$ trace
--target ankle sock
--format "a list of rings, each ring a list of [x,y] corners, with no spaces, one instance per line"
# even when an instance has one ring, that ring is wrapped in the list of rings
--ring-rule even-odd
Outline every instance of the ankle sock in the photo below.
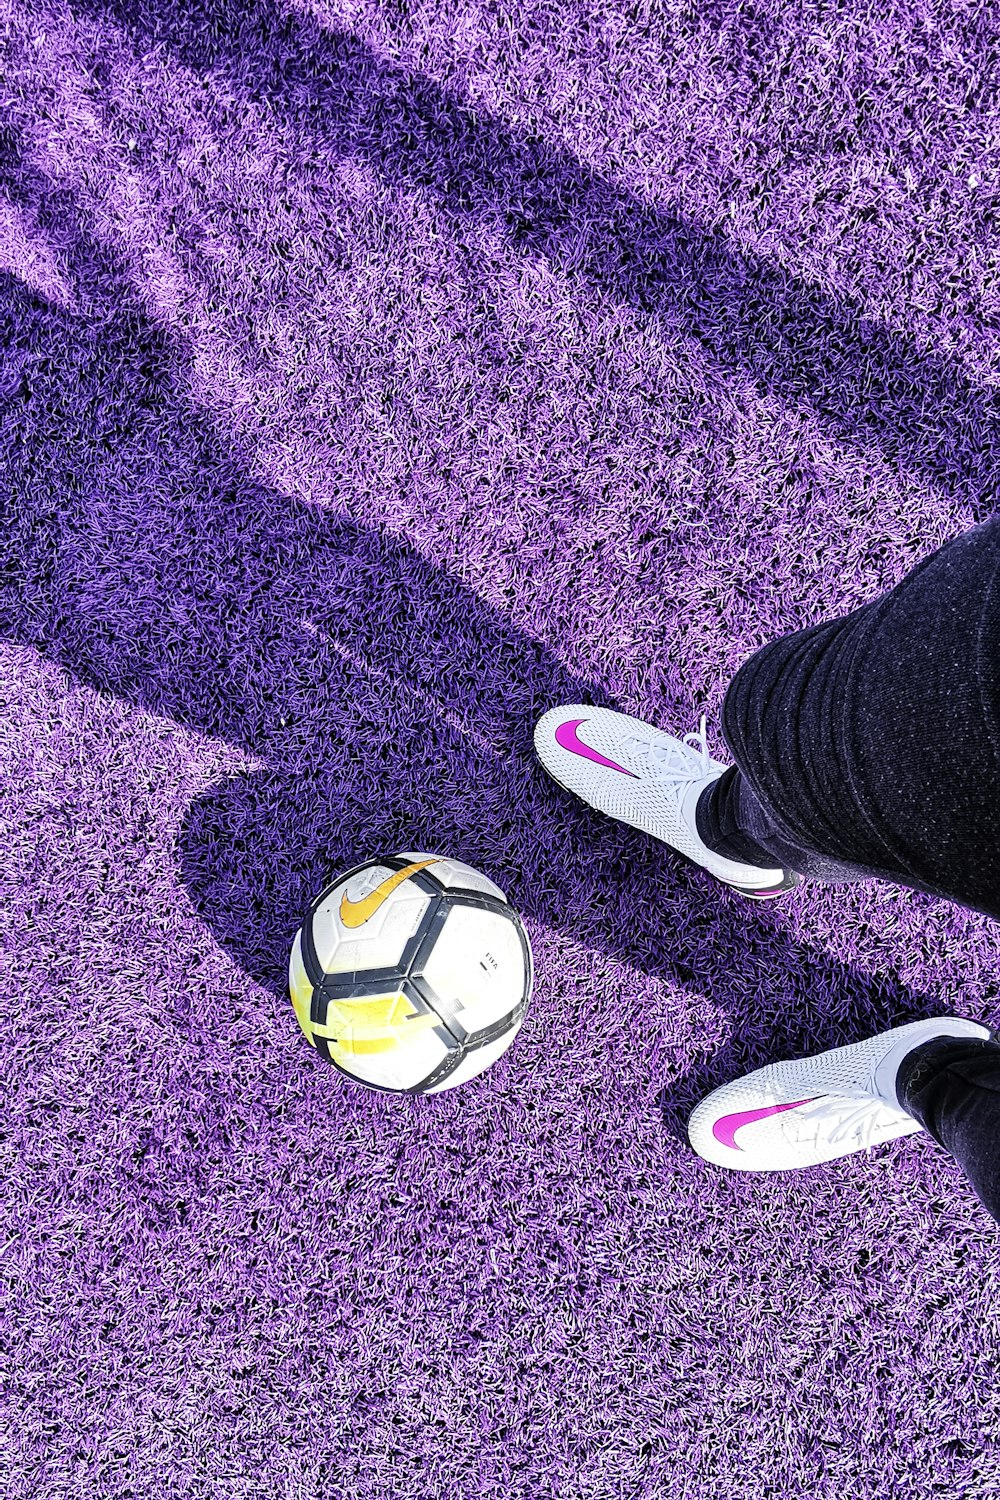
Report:
[[[737,788],[738,768],[734,766],[729,768],[714,782],[705,788],[698,801],[695,818],[698,835],[712,852],[740,863],[766,869],[780,868],[781,861],[765,850],[739,828],[736,815],[738,803]]]

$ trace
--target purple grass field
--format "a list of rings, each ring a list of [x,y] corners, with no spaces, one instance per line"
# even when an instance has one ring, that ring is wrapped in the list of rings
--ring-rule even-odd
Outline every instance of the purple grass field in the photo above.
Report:
[[[16,1500],[978,1500],[1000,1488],[998,1233],[952,1162],[925,1136],[792,1177],[739,1178],[704,1165],[685,1145],[684,1120],[698,1097],[738,1071],[944,1010],[999,1021],[1000,929],[985,918],[885,885],[803,891],[773,908],[748,904],[641,836],[600,820],[544,779],[530,752],[534,717],[561,698],[609,703],[683,733],[714,715],[736,666],[772,636],[853,608],[994,507],[1000,448],[1000,21],[973,1],[528,0],[0,0],[0,935],[3,957],[0,1495]],[[515,1046],[483,1079],[435,1099],[373,1095],[344,1081],[300,1037],[284,985],[289,941],[310,898],[333,871],[394,848],[452,853],[488,871],[526,917],[539,969],[533,1009]]]

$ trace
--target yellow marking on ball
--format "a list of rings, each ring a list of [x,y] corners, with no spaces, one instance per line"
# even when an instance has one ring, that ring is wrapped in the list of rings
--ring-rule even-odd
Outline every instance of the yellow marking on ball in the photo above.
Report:
[[[290,967],[290,995],[295,1013],[301,1028],[307,1037],[311,1040],[311,1009],[313,990],[313,985],[306,971],[301,954],[301,932],[296,937],[292,953]]]
[[[397,992],[381,996],[348,997],[330,1001],[325,1023],[312,1025],[307,1033],[310,1037],[321,1036],[345,1052],[357,1055],[387,1052],[404,1045],[410,1036],[429,1030],[441,1023],[434,1013],[420,1014],[405,994]]]

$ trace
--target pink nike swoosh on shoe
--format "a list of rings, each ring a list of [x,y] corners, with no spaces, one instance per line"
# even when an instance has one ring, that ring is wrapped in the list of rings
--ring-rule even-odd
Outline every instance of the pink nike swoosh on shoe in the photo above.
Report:
[[[744,1126],[815,1101],[809,1099],[801,1100],[722,1116],[713,1125],[712,1132],[716,1140],[729,1149],[740,1151],[744,1148],[737,1145],[735,1138],[737,1132]]]
[[[588,722],[585,718],[562,722],[555,731],[555,740],[563,749],[608,768],[613,769],[625,775],[638,779],[637,775],[604,756],[580,739],[577,732],[580,726]]]

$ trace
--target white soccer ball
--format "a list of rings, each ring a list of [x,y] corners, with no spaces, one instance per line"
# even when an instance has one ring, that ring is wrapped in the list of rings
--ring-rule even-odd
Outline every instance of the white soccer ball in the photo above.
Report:
[[[317,897],[294,941],[290,962],[290,993],[296,1016],[307,1039],[342,1072],[372,1089],[431,1094],[457,1085],[481,1073],[510,1046],[522,1022],[531,995],[533,975],[531,948],[522,922],[498,887],[484,875],[460,861],[412,852],[377,858],[340,876]]]

